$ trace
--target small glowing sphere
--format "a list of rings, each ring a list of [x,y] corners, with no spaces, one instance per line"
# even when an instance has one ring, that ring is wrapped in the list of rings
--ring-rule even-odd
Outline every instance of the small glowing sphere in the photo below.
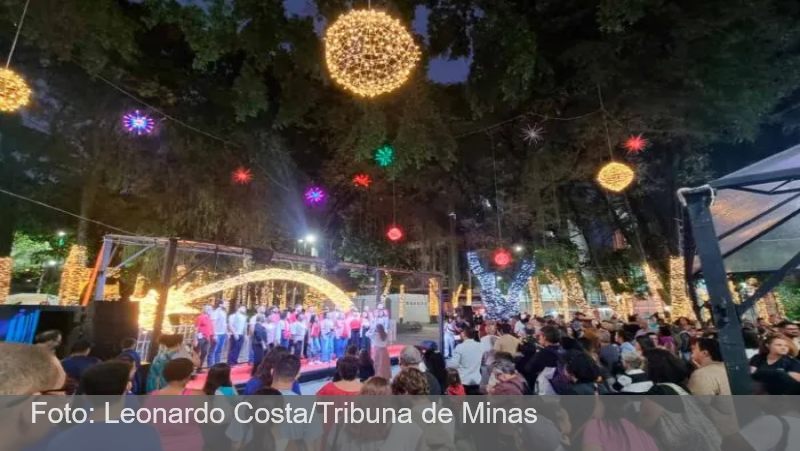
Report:
[[[32,91],[23,78],[15,72],[10,69],[0,68],[0,111],[5,112],[13,112],[25,106],[29,103]]]
[[[420,57],[420,51],[412,36],[399,21],[380,11],[368,10],[355,10],[340,16],[325,32],[325,54],[327,67],[334,81],[355,94],[364,97],[373,97],[394,91],[406,82]]]
[[[493,259],[494,263],[498,266],[503,267],[508,266],[512,262],[512,258],[511,254],[508,250],[504,249],[499,249],[494,252]]]
[[[387,232],[387,236],[390,241],[398,241],[403,238],[403,233],[402,229],[401,229],[395,225],[395,226],[390,227]]]
[[[623,191],[633,182],[635,173],[630,167],[622,163],[612,161],[603,166],[599,172],[596,179],[600,186],[609,191],[619,193]]]
[[[326,196],[325,192],[321,188],[317,187],[312,187],[305,191],[305,199],[307,203],[312,204],[317,204],[321,203],[325,200]]]

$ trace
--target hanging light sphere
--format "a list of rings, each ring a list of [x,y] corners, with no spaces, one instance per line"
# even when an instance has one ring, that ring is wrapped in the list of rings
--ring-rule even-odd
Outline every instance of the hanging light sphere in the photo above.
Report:
[[[366,10],[354,10],[339,17],[325,32],[325,54],[327,67],[334,81],[358,96],[371,98],[394,91],[406,82],[420,57],[420,51],[412,36],[399,21],[380,11]]]
[[[395,242],[400,240],[403,236],[403,231],[398,226],[394,225],[388,229],[387,234],[387,238],[391,241]]]
[[[500,267],[504,267],[509,265],[512,261],[511,253],[507,250],[502,248],[495,251],[493,255],[493,260],[496,265]]]
[[[600,186],[609,191],[619,193],[623,191],[633,182],[635,174],[633,170],[628,166],[622,163],[612,161],[603,166],[600,170],[596,179]]]
[[[252,179],[252,172],[248,169],[244,167],[238,167],[232,174],[232,181],[235,183],[244,185],[250,183]]]
[[[11,69],[0,68],[0,111],[5,112],[13,112],[25,106],[29,103],[32,91],[23,78]]]

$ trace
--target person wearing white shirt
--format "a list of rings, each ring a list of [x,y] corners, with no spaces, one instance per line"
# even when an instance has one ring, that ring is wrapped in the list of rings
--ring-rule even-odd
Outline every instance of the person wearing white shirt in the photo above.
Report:
[[[302,358],[302,354],[307,328],[304,320],[304,316],[302,313],[298,313],[296,317],[297,320],[290,325],[291,343],[293,354],[299,358]]]
[[[247,323],[246,308],[243,306],[239,306],[236,313],[232,314],[228,319],[228,327],[230,335],[230,342],[228,357],[228,363],[231,367],[237,365],[239,356],[247,329]]]
[[[216,302],[215,309],[211,315],[211,319],[213,323],[215,342],[212,351],[209,356],[209,367],[222,361],[222,353],[227,341],[228,329],[228,320],[227,316],[228,302],[224,300],[220,300]]]
[[[483,358],[483,349],[481,343],[473,339],[473,328],[467,325],[462,331],[462,343],[457,346],[455,350],[449,366],[457,369],[461,382],[464,386],[467,395],[475,394],[479,394],[479,388],[481,380],[481,366]]]
[[[266,307],[260,305],[256,307],[256,313],[249,318],[248,321],[247,331],[249,354],[248,360],[250,364],[254,364],[254,351],[252,345],[252,339],[254,330],[257,320],[258,314],[265,314],[266,310]]]

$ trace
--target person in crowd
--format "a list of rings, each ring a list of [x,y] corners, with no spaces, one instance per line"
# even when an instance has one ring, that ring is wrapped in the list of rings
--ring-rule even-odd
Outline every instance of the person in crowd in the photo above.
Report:
[[[602,383],[597,383],[601,380],[600,375],[601,375],[600,368],[595,359],[588,354],[583,352],[572,352],[567,356],[565,368],[567,375],[571,381],[571,385],[567,394],[582,395],[607,394],[606,386]]]
[[[345,356],[337,361],[336,371],[341,379],[335,382],[330,382],[323,386],[316,394],[322,396],[331,395],[358,395],[362,385],[359,379],[359,359],[353,356]]]
[[[210,352],[208,358],[208,368],[222,361],[222,353],[227,342],[228,332],[228,317],[227,313],[228,305],[227,301],[223,300],[218,300],[215,305],[215,308],[211,316],[214,327],[214,335],[213,352]]]
[[[402,368],[392,381],[391,386],[393,396],[394,395],[426,396],[430,394],[429,378],[417,368],[412,366],[408,366]]]
[[[502,323],[497,326],[500,335],[497,339],[493,348],[494,352],[506,352],[515,356],[519,354],[519,349],[520,341],[512,332],[512,326],[507,323]]]
[[[271,387],[279,391],[284,396],[298,395],[292,390],[300,373],[301,363],[300,359],[296,355],[289,354],[281,357],[276,364],[273,370],[273,377]]]
[[[614,372],[617,370],[620,363],[620,357],[621,353],[620,349],[617,345],[612,343],[610,331],[605,330],[599,330],[597,336],[600,346],[598,353],[601,366],[602,365]]]
[[[141,355],[136,351],[137,339],[133,337],[125,337],[120,344],[122,350],[120,355],[116,358],[121,359],[126,358],[130,360],[134,366],[134,374],[132,377],[132,385],[131,392],[135,394],[141,394],[141,391],[144,387],[145,383],[143,379],[143,375],[141,369]]]
[[[785,335],[776,335],[768,336],[762,345],[760,353],[751,358],[750,363],[751,372],[770,369],[786,371],[792,377],[796,380],[800,381],[800,362],[789,355],[790,341]]]
[[[320,334],[321,356],[321,363],[326,364],[330,362],[334,353],[334,344],[336,339],[335,332],[335,326],[334,321],[330,318],[332,318],[333,313],[329,312],[324,312],[322,315],[322,320],[320,323]]]
[[[229,366],[234,366],[238,365],[243,343],[247,329],[247,322],[246,309],[243,305],[238,307],[236,312],[230,315],[228,319],[228,331],[230,335],[230,343],[227,362]]]
[[[432,374],[435,378],[442,391],[441,393],[437,392],[432,392],[431,395],[443,394],[447,386],[447,369],[445,359],[441,353],[434,349],[429,349],[423,352],[423,365],[424,363],[426,373]]]
[[[230,425],[231,421],[234,417],[234,408],[237,403],[237,394],[233,386],[231,378],[231,366],[225,363],[218,363],[209,369],[208,374],[204,385],[202,391],[205,395],[213,397],[213,407],[221,409],[225,413],[223,422],[204,425],[202,431],[206,450],[213,451],[231,448],[231,441],[226,435],[226,431]]]
[[[359,352],[359,379],[362,383],[376,374],[375,365],[370,355],[369,350],[365,349],[361,349]]]
[[[572,449],[578,449],[584,451],[660,451],[653,437],[633,422],[626,418],[623,410],[625,403],[623,398],[613,397],[575,397],[565,396],[560,399],[561,405],[568,415],[570,427],[568,434],[568,442],[573,445]]]
[[[453,358],[449,366],[456,368],[459,372],[461,380],[468,395],[475,395],[480,394],[481,366],[483,359],[483,353],[481,344],[474,339],[474,331],[472,327],[468,325],[461,330],[462,342],[456,347]]]
[[[321,344],[321,321],[319,321],[317,315],[311,315],[308,322],[308,355],[307,357],[310,364],[315,365],[320,364]]]
[[[121,413],[126,404],[126,394],[130,389],[130,365],[117,361],[109,361],[92,366],[81,374],[80,392],[90,396],[103,396],[103,406],[90,415],[89,420],[64,430],[51,439],[47,447],[47,451],[77,450],[88,451],[98,451],[107,450],[111,442],[115,450],[124,451],[139,451],[143,449],[155,451],[162,451],[162,438],[153,426],[136,422],[124,424],[120,420]],[[4,437],[5,445],[8,437]],[[110,422],[105,420],[115,420]]]
[[[391,379],[391,362],[388,350],[388,335],[382,323],[377,323],[375,333],[373,339],[373,357],[376,375],[387,380]]]
[[[376,376],[367,380],[362,386],[359,395],[374,396],[383,396],[392,395],[392,390],[388,379]]]
[[[158,408],[180,408],[187,409],[199,405],[199,401],[195,401],[192,396],[185,399],[172,398],[176,395],[203,395],[202,391],[188,389],[187,386],[194,372],[195,364],[189,358],[176,358],[167,362],[163,370],[163,376],[167,384],[162,388],[153,392],[144,400],[143,407],[152,411]],[[203,449],[204,441],[202,432],[198,424],[193,422],[180,424],[167,422],[168,423],[155,423],[154,426],[159,433],[164,451],[195,451]],[[170,396],[162,399],[158,395]]]
[[[0,395],[31,395],[62,391],[66,380],[66,374],[62,366],[50,349],[44,346],[33,346],[22,344],[0,342]]]
[[[266,316],[262,313],[255,315],[255,323],[252,329],[251,338],[251,344],[254,364],[251,370],[251,376],[254,375],[259,364],[263,361],[265,353],[268,348],[268,333],[266,327],[265,328]]]
[[[719,451],[721,442],[721,436],[716,426],[705,414],[699,401],[691,396],[682,396],[690,394],[686,389],[689,373],[688,366],[683,360],[663,349],[656,348],[644,351],[647,376],[654,384],[642,401],[640,409],[640,425],[651,432],[662,446],[660,451],[684,451],[688,449],[703,451]]]
[[[273,371],[280,359],[289,354],[289,350],[281,346],[277,346],[269,350],[259,365],[254,376],[249,379],[245,386],[244,395],[251,395],[256,394],[261,389],[265,387],[271,387],[273,379]],[[292,391],[297,395],[301,395],[301,389],[299,384],[296,380],[292,387]]]
[[[449,359],[452,357],[456,342],[456,336],[458,335],[458,331],[455,322],[455,318],[452,316],[448,316],[447,321],[444,328],[444,350],[445,358]]]
[[[781,333],[787,337],[792,343],[792,346],[794,350],[793,357],[800,357],[797,352],[800,351],[800,324],[788,320],[784,320],[776,326],[781,330]]]
[[[614,391],[625,394],[645,394],[652,388],[653,384],[643,369],[645,364],[643,357],[634,351],[622,352],[621,361],[624,369],[624,373],[617,376],[615,381],[612,387]]]
[[[644,334],[635,338],[634,343],[635,349],[640,355],[644,356],[644,354],[647,350],[656,349],[658,348],[657,342],[657,338],[653,338],[648,334]]]
[[[707,406],[707,411],[711,419],[720,431],[723,437],[738,431],[738,423],[733,402],[730,398],[731,392],[726,369],[723,363],[719,344],[716,339],[706,338],[694,338],[691,343],[692,355],[692,361],[697,368],[689,377],[688,388],[693,395],[697,395],[699,400]]]
[[[447,368],[447,385],[446,394],[455,396],[466,395],[465,388],[461,382],[460,377],[458,371],[454,368]]]
[[[556,368],[561,359],[560,354],[561,331],[554,325],[549,325],[542,327],[538,334],[538,340],[542,349],[533,356],[523,370],[522,373],[528,383],[529,387],[536,387],[536,382],[542,372],[548,368]]]
[[[760,349],[760,341],[757,330],[753,329],[743,329],[743,337],[745,348],[745,353],[748,360],[752,358],[759,353]]]
[[[54,354],[61,345],[63,341],[63,336],[61,332],[57,330],[47,330],[36,335],[34,339],[34,344],[45,349]]]
[[[497,382],[487,391],[491,394],[500,395],[525,395],[531,393],[526,380],[517,372],[513,361],[505,358],[496,359],[491,368],[492,374]]]
[[[149,393],[165,387],[168,381],[165,378],[163,373],[165,368],[169,361],[178,358],[188,358],[189,356],[182,350],[183,336],[179,334],[173,334],[171,335],[162,335],[159,340],[160,348],[158,353],[151,363],[147,378],[146,391]]]
[[[83,372],[90,367],[101,362],[95,357],[89,356],[91,349],[91,343],[87,340],[81,339],[72,344],[70,355],[61,361],[62,366],[68,378],[77,383],[80,379]]]
[[[234,396],[237,394],[231,379],[231,367],[227,364],[223,363],[219,363],[210,368],[202,391],[208,396],[215,395]]]
[[[572,336],[577,339],[582,337],[584,333],[583,321],[586,319],[584,312],[576,312],[572,321],[570,324],[570,329],[573,335]]]
[[[407,368],[415,368],[421,371],[422,357],[421,352],[416,347],[408,346],[402,350],[398,360],[401,370]],[[442,388],[439,384],[437,379],[431,372],[423,372],[427,382],[426,384],[428,392],[437,395],[443,393]]]
[[[202,371],[202,367],[209,355],[209,351],[214,333],[214,324],[211,318],[213,311],[212,306],[206,305],[195,320],[195,347],[200,357],[200,364],[197,370],[198,373]]]
[[[620,349],[620,353],[629,352],[637,352],[634,343],[634,337],[633,333],[623,329],[623,330],[618,331],[616,335],[617,343]]]
[[[800,383],[795,380],[784,371],[774,370],[760,370],[752,375],[755,387],[755,394],[769,396],[754,396],[755,402],[764,414],[742,428],[739,432],[726,436],[723,440],[722,449],[726,451],[776,451],[797,449],[800,442],[800,409],[796,400],[796,395],[800,395]]]
[[[684,317],[678,318],[677,324],[679,328],[678,339],[678,349],[682,359],[688,362],[691,360],[691,354],[690,341],[694,335],[694,331],[691,323],[688,318]]]
[[[658,341],[657,345],[662,348],[667,350],[672,353],[677,353],[677,346],[675,341],[672,335],[672,329],[668,326],[659,326],[657,337]]]

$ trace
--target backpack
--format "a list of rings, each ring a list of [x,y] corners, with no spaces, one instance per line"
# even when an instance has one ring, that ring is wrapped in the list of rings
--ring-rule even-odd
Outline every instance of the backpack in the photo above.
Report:
[[[566,374],[565,366],[560,361],[556,367],[549,367],[544,369],[537,378],[536,383],[536,394],[541,395],[562,395],[567,393],[572,384]]]

